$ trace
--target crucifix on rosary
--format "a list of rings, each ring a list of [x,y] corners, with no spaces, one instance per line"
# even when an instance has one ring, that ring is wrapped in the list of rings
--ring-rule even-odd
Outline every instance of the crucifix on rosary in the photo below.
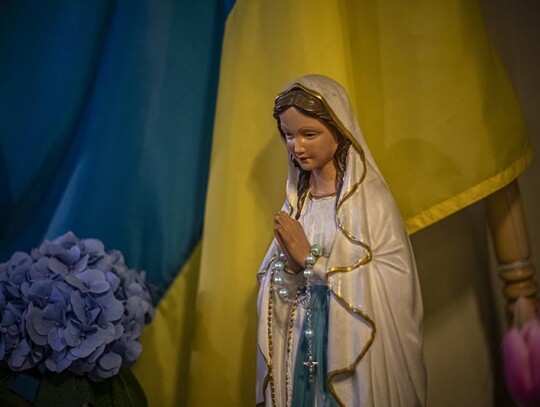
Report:
[[[308,357],[308,361],[304,362],[304,365],[308,367],[309,371],[309,381],[312,382],[314,381],[314,374],[316,366],[318,363],[317,361],[313,360],[313,355],[310,354]]]

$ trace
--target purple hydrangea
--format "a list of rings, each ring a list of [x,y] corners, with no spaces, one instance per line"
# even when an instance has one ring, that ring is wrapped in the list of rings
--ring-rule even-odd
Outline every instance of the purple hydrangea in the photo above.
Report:
[[[52,241],[46,241],[31,253],[15,252],[7,263],[0,264],[0,358],[11,370],[20,371],[42,364],[52,372],[68,371],[99,381],[117,374],[120,368],[132,366],[142,349],[139,340],[143,327],[152,320],[154,311],[144,274],[128,268],[121,253],[115,250],[106,252],[103,243],[96,239],[79,239],[71,231]]]

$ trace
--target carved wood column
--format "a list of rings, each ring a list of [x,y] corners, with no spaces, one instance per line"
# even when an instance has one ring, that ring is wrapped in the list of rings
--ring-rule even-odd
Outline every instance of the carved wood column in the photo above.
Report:
[[[505,187],[497,191],[485,199],[489,223],[499,267],[499,274],[504,282],[503,292],[506,300],[506,308],[508,317],[512,320],[513,307],[516,300],[521,296],[529,298],[532,304],[536,307],[538,288],[534,278],[534,268],[530,261],[530,244],[517,181],[513,181]]]

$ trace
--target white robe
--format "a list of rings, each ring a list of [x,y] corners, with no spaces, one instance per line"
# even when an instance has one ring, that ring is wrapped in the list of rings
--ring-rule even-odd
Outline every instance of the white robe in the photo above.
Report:
[[[305,308],[301,306],[293,307],[291,303],[283,300],[274,291],[273,302],[274,311],[272,323],[273,350],[272,363],[274,374],[274,381],[270,385],[274,387],[276,404],[280,406],[290,406],[292,394],[292,385],[297,349],[303,326],[305,314]],[[331,250],[336,230],[336,225],[334,216],[336,196],[306,199],[302,214],[299,220],[303,227],[309,241],[320,245],[322,249],[322,255],[318,258],[313,270],[314,274],[312,281],[314,285],[325,285],[325,275],[327,259]],[[300,275],[293,276],[283,272],[284,285],[293,297],[298,288],[305,285],[305,279]],[[272,388],[268,386],[266,400],[272,401],[271,393]],[[268,287],[269,282],[265,277],[263,283]],[[289,335],[289,326],[292,322],[292,330]]]

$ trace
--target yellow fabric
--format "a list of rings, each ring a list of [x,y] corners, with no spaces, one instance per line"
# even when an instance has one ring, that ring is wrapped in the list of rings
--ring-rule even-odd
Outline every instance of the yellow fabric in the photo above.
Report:
[[[518,176],[532,157],[516,98],[485,32],[478,2],[468,0],[406,1],[382,0],[378,1],[238,0],[228,18],[224,42],[199,282],[195,310],[185,326],[185,309],[194,299],[188,283],[173,288],[161,305],[150,334],[145,334],[145,358],[159,357],[159,371],[136,373],[161,385],[158,392],[150,394],[151,405],[172,405],[178,393],[175,385],[187,386],[188,392],[178,405],[201,406],[246,406],[254,404],[256,337],[256,272],[272,236],[272,214],[281,207],[285,195],[286,155],[271,115],[274,97],[290,79],[309,73],[323,73],[342,83],[349,92],[367,142],[399,205],[410,232],[420,229],[483,197]],[[187,298],[168,296],[177,290]],[[159,346],[154,356],[147,349]]]
[[[142,337],[143,351],[133,368],[134,372],[145,392],[150,406],[169,407],[186,406],[189,384],[187,375],[190,358],[194,327],[196,323],[196,301],[201,252],[199,244],[195,249],[173,284],[157,307],[155,317],[151,325],[144,330]]]

